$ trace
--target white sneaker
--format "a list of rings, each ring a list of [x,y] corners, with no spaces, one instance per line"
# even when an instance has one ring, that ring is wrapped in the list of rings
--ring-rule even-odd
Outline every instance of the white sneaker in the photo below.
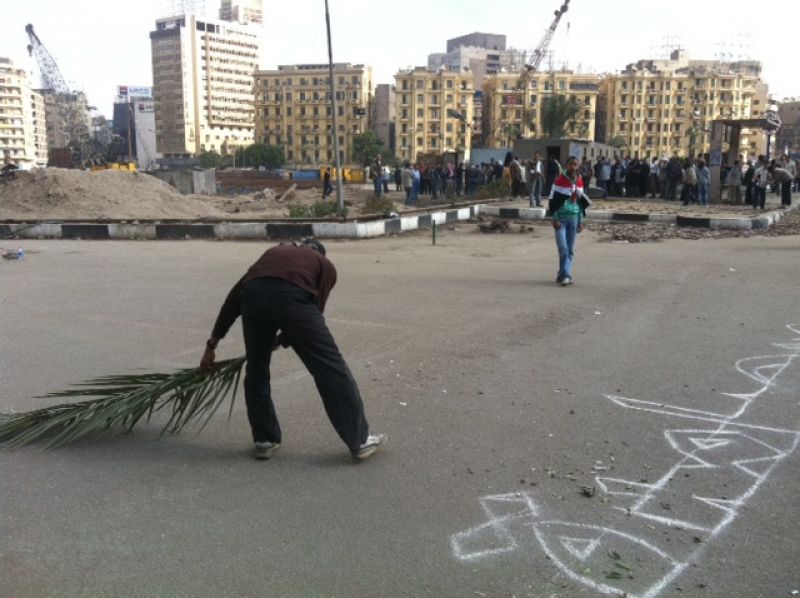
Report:
[[[562,285],[560,286],[566,286],[572,284],[572,278],[567,276],[562,279],[560,284]]]
[[[254,455],[257,460],[267,460],[271,458],[278,449],[280,447],[280,443],[266,442],[256,442]]]
[[[364,460],[372,456],[382,444],[386,443],[388,439],[387,434],[376,434],[374,435],[369,435],[365,442],[357,450],[352,453],[353,458],[357,460]]]

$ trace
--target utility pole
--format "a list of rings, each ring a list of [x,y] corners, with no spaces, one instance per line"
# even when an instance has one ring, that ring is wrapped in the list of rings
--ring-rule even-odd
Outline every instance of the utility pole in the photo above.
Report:
[[[325,0],[325,12],[327,35],[329,66],[329,85],[331,101],[334,146],[335,158],[337,194],[337,203],[339,212],[344,212],[344,198],[342,181],[343,175],[339,151],[337,117],[337,110],[335,90],[330,23],[328,0]]]

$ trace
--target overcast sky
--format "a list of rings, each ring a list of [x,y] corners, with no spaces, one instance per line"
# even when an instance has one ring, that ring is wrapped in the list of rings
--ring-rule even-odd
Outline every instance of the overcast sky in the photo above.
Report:
[[[684,46],[692,57],[712,59],[723,53],[733,58],[747,57],[763,61],[763,76],[775,97],[800,96],[797,50],[793,45],[800,23],[800,1],[787,0],[760,16],[752,9],[741,8],[738,2],[711,0],[670,0],[663,2],[645,2],[634,0],[572,0],[551,46],[556,65],[585,71],[614,72],[639,59],[665,56],[669,47]],[[26,69],[35,67],[27,52],[26,23],[32,23],[41,40],[56,60],[66,80],[77,89],[83,89],[100,113],[110,116],[117,85],[152,85],[149,34],[156,19],[169,13],[169,0],[32,0],[18,1],[4,0],[0,26],[0,54]],[[507,35],[507,45],[530,51],[535,47],[552,20],[557,0],[404,0],[397,2],[350,0],[330,0],[334,61],[370,64],[374,68],[376,83],[389,83],[398,69],[427,63],[427,54],[445,51],[446,39],[477,31]],[[265,0],[261,68],[304,62],[327,62],[324,0]],[[219,0],[205,0],[209,13],[216,15]]]

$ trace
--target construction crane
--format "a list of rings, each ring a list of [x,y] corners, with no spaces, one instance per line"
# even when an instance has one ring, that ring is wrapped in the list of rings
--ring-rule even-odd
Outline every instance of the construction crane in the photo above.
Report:
[[[47,89],[51,89],[56,93],[63,94],[67,94],[71,93],[69,88],[59,69],[55,60],[45,47],[35,32],[32,24],[27,24],[25,29],[30,41],[27,47],[29,55],[35,55],[41,73],[42,81]]]
[[[554,11],[554,19],[537,46],[533,51],[530,58],[517,82],[516,89],[524,90],[530,75],[538,69],[546,53],[562,17],[568,10],[570,0],[564,0],[564,2],[558,10]]]
[[[104,162],[103,148],[90,134],[88,115],[89,108],[84,93],[72,91],[67,84],[55,60],[45,47],[36,33],[31,23],[24,28],[30,40],[28,51],[31,56],[35,55],[41,75],[47,107],[48,99],[52,100],[53,106],[48,117],[54,120],[53,126],[63,133],[63,139],[70,150],[72,165],[84,168]]]

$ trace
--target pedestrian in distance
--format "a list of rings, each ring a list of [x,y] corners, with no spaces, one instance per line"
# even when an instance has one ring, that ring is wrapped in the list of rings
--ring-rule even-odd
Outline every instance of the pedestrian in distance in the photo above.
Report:
[[[333,189],[331,182],[331,177],[330,168],[325,168],[323,176],[323,192],[322,199],[324,200],[332,193]]]
[[[405,205],[408,206],[412,204],[413,188],[413,171],[409,162],[405,162],[404,167],[400,170],[401,184],[405,192]]]
[[[270,459],[281,445],[282,435],[271,394],[269,366],[272,352],[279,346],[291,346],[313,377],[332,425],[356,461],[368,458],[387,440],[384,434],[370,435],[363,404],[357,385],[326,324],[323,314],[329,295],[337,280],[336,267],[325,257],[325,247],[315,239],[307,239],[301,244],[283,243],[267,250],[232,288],[222,305],[199,366],[205,372],[213,371],[216,347],[238,317],[242,318],[246,356],[244,391],[248,417],[251,426],[256,459]]]
[[[765,155],[759,155],[754,176],[753,201],[752,205],[753,209],[766,209],[766,196],[770,175],[768,170],[768,166]]]
[[[554,182],[551,190],[548,209],[552,220],[559,257],[559,265],[556,282],[564,286],[574,284],[572,269],[574,258],[576,235],[582,231],[582,217],[585,217],[586,209],[592,204],[584,189],[583,181],[578,172],[578,158],[570,155],[566,163],[565,172],[557,177]]]
[[[700,159],[697,163],[696,172],[696,179],[697,183],[696,187],[697,191],[697,201],[704,206],[708,205],[708,198],[711,175],[710,170],[706,165],[704,160]]]

